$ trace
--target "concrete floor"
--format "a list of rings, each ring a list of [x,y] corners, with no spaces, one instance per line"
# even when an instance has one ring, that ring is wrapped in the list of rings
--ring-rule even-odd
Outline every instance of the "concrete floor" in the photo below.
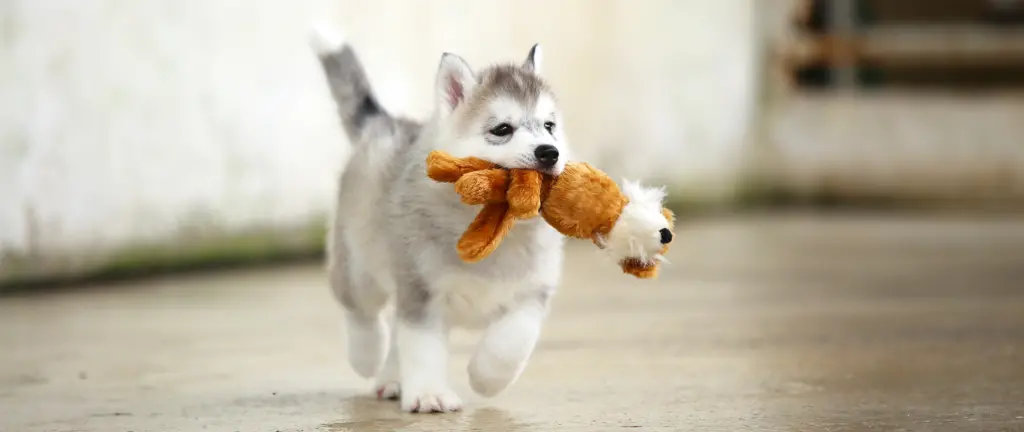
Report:
[[[872,430],[967,431],[1024,430],[1024,221],[847,217],[771,216],[698,221],[682,227],[671,265],[657,282],[643,282],[619,275],[584,243],[574,244],[567,266],[566,281],[537,353],[520,381],[497,399],[482,399],[470,393],[463,370],[473,342],[468,334],[456,334],[452,373],[467,404],[465,412],[447,415],[399,414],[396,404],[367,398],[370,384],[357,378],[344,361],[338,310],[328,292],[322,267],[309,265],[205,275],[182,276],[0,299],[0,431],[422,431],[688,430],[697,431],[865,431]]]

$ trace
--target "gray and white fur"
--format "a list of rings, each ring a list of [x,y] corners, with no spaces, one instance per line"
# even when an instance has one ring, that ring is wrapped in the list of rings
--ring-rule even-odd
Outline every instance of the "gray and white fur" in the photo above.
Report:
[[[467,369],[473,391],[491,397],[511,385],[524,369],[538,339],[551,300],[561,279],[564,238],[540,218],[519,222],[498,250],[481,262],[467,264],[456,253],[456,241],[480,209],[462,204],[451,186],[427,179],[424,160],[429,152],[438,148],[459,157],[476,156],[510,168],[532,168],[558,175],[564,167],[569,152],[556,99],[541,77],[541,48],[535,45],[522,63],[487,67],[475,72],[460,56],[443,54],[436,76],[436,104],[431,118],[421,122],[393,116],[376,99],[355,51],[341,39],[323,30],[315,31],[313,42],[353,149],[341,178],[335,215],[329,236],[328,257],[331,287],[344,309],[350,366],[363,377],[375,377],[378,398],[399,398],[402,410],[413,412],[447,412],[461,409],[462,401],[450,388],[447,375],[449,329],[455,326],[484,329]]]

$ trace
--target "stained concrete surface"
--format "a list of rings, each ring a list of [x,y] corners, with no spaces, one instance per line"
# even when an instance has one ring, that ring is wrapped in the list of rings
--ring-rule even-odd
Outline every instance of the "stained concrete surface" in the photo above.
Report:
[[[402,415],[394,402],[378,402],[366,396],[370,387],[346,366],[338,310],[327,289],[321,265],[305,265],[164,278],[0,299],[0,431],[428,431],[613,431],[617,430],[756,431],[999,431],[1024,430],[1024,220],[889,217],[818,217],[794,215],[704,220],[682,224],[669,266],[657,282],[642,282],[620,275],[585,243],[572,244],[564,284],[538,350],[520,382],[494,400],[473,396],[463,373],[473,342],[470,334],[456,333],[451,374],[468,407],[461,413],[441,415]]]

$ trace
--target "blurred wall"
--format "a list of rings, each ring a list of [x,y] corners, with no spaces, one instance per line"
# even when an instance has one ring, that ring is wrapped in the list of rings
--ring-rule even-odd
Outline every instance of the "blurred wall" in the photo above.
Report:
[[[1019,94],[997,95],[912,94],[893,92],[844,97],[792,96],[771,105],[765,114],[769,123],[762,143],[760,167],[770,180],[771,187],[797,197],[825,196],[852,202],[871,202],[979,210],[1001,208],[1017,211],[1024,202],[1024,111],[1024,97]]]
[[[425,115],[430,110],[433,77],[441,51],[452,51],[465,57],[472,67],[496,61],[523,60],[533,42],[544,44],[544,75],[553,84],[567,113],[568,130],[578,157],[595,163],[613,174],[671,183],[703,199],[727,195],[732,187],[754,102],[756,30],[752,24],[752,0],[663,0],[638,2],[605,0],[476,2],[468,0],[402,1],[379,3],[345,0],[335,21],[345,27],[348,39],[358,48],[387,107],[415,115]]]
[[[640,2],[599,0],[488,2],[458,0],[241,2],[229,1],[8,0],[0,3],[0,254],[0,279],[97,268],[140,247],[164,247],[185,255],[197,245],[241,235],[311,242],[305,231],[323,225],[346,149],[319,67],[306,45],[308,23],[315,20],[340,26],[360,52],[386,107],[415,116],[428,113],[436,64],[442,51],[459,52],[473,64],[523,58],[533,41],[545,44],[545,72],[563,100],[577,155],[620,175],[666,182],[691,199],[718,199],[731,194],[754,98],[754,41],[750,0],[665,0]]]
[[[197,1],[8,0],[1,3],[0,90],[0,156],[0,250],[6,258],[0,265],[5,274],[73,270],[98,265],[105,257],[123,248],[157,244],[182,247],[226,233],[289,231],[325,214],[334,185],[334,175],[344,153],[340,132],[306,41],[308,17],[339,10],[333,1],[268,2],[258,5],[225,0]]]

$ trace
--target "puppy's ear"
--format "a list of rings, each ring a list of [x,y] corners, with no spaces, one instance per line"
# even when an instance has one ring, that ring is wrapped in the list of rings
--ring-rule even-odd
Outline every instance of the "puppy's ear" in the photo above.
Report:
[[[442,117],[448,115],[464,102],[477,83],[474,75],[470,67],[460,56],[450,53],[444,53],[441,58],[436,80],[436,88],[437,108]]]
[[[538,43],[533,46],[529,52],[527,57],[522,67],[537,75],[541,75],[541,70],[543,55],[541,45]]]

